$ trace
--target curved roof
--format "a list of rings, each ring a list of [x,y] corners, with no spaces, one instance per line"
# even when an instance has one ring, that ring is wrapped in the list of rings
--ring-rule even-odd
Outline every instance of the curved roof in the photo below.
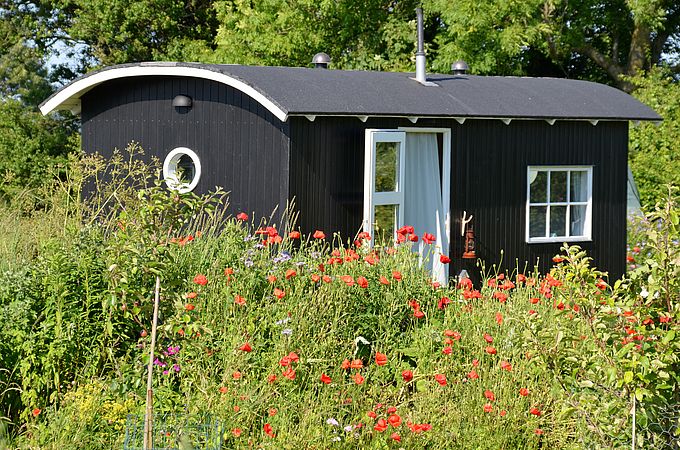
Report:
[[[94,87],[113,79],[140,76],[171,76],[204,78],[220,82],[238,89],[256,100],[282,121],[294,115],[317,116],[380,116],[480,118],[570,120],[662,120],[657,113],[631,96],[617,89],[597,83],[569,79],[430,74],[427,79],[435,86],[425,86],[414,80],[412,73],[331,70],[302,68],[180,63],[138,63],[114,66],[87,74],[66,85],[40,105],[43,114],[64,109],[79,113],[81,96]]]

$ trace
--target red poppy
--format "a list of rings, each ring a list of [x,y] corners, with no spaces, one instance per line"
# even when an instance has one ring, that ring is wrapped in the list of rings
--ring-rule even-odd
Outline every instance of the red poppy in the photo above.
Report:
[[[346,370],[350,368],[350,361],[348,359],[344,359],[342,363],[341,364],[341,368],[344,370]]]
[[[198,294],[195,292],[190,292],[186,294],[186,298],[188,299],[192,299],[196,298]]]
[[[409,235],[408,239],[412,242],[418,242],[418,236],[414,234],[410,235]]]
[[[389,416],[388,419],[389,424],[396,428],[400,426],[402,422],[402,420],[400,416],[396,414],[393,414]]]
[[[401,373],[403,381],[406,382],[410,382],[413,378],[413,372],[410,370],[405,370]]]
[[[289,238],[292,239],[300,239],[301,235],[302,234],[298,231],[291,231],[289,234]]]
[[[237,413],[240,411],[240,406],[236,405],[233,407],[233,411]]]
[[[670,323],[671,319],[671,317],[669,316],[660,316],[659,319],[659,323]]]
[[[451,302],[450,298],[446,297],[443,297],[439,300],[438,305],[438,309],[442,310],[446,308]]]
[[[503,369],[507,371],[512,371],[512,366],[509,362],[505,361],[501,361],[500,364],[501,369]]]
[[[415,231],[413,226],[406,225],[404,226],[403,226],[397,230],[397,233],[403,235],[409,234],[413,234]]]
[[[376,352],[375,361],[378,366],[383,366],[387,364],[388,360],[386,355],[382,353],[378,352]]]
[[[350,367],[352,369],[359,369],[363,368],[363,363],[361,359],[354,359],[350,364],[349,368]]]
[[[479,360],[477,359],[473,359],[472,363],[473,367],[478,367],[479,365]]]
[[[499,414],[501,417],[505,417],[507,413],[507,411],[505,410],[501,410]]]
[[[485,390],[484,395],[485,398],[492,402],[495,401],[495,397],[494,393],[490,390]]]
[[[540,410],[538,408],[534,407],[530,409],[529,413],[536,416],[540,416],[542,414]]]
[[[361,374],[357,372],[353,377],[354,382],[358,385],[360,385],[364,383],[365,379]]]
[[[280,359],[279,363],[282,367],[286,367],[290,365],[291,364],[291,360],[289,356],[285,356]]]
[[[241,372],[237,371],[234,371],[232,374],[232,378],[235,380],[239,380],[243,377],[242,376]]]
[[[376,419],[377,418],[377,414],[373,411],[369,411],[367,414],[367,416],[373,419]]]
[[[390,407],[387,409],[387,413],[389,414],[393,414],[396,413],[397,410],[396,407]]]
[[[274,296],[278,298],[279,299],[283,299],[281,298],[285,297],[285,293],[283,290],[276,288],[275,288],[273,292]]]
[[[283,370],[282,375],[287,378],[291,380],[293,380],[296,378],[296,374],[295,370],[290,367],[288,367],[284,372]]]
[[[483,337],[484,337],[484,340],[488,343],[492,343],[493,341],[493,337],[487,333],[485,333]]]
[[[332,282],[332,278],[330,276],[326,275],[325,274],[322,278],[322,281],[326,283],[330,283]]]
[[[185,305],[185,310],[188,311],[193,311],[195,309],[195,305],[189,303]]]
[[[269,416],[271,417],[275,416],[278,412],[279,411],[275,408],[270,408],[268,412]]]
[[[228,388],[224,386],[223,386],[219,388],[219,392],[223,394],[224,394],[228,392]]]
[[[277,380],[277,376],[274,374],[270,374],[267,379],[268,383],[273,383]]]
[[[439,259],[442,264],[447,264],[451,262],[451,260],[449,256],[441,254]]]
[[[232,430],[232,435],[237,438],[242,434],[242,430],[239,428],[235,428],[233,429]]]
[[[530,300],[531,304],[538,304],[540,300],[539,298],[531,298]]]
[[[483,409],[485,413],[488,413],[492,412],[493,408],[493,406],[489,403],[488,403],[484,405]]]
[[[268,423],[265,423],[263,429],[264,431],[269,437],[274,438],[275,436],[272,426]]]
[[[246,221],[248,220],[248,216],[246,213],[242,212],[235,217],[240,221]]]
[[[560,263],[564,261],[564,258],[562,256],[558,255],[554,257],[553,256],[552,261],[555,263]]]
[[[380,275],[379,282],[384,285],[389,285],[390,283],[390,281],[385,277]]]
[[[313,238],[318,239],[325,239],[326,235],[322,231],[318,230],[316,230],[313,234]]]
[[[467,376],[470,379],[478,379],[479,377],[478,373],[477,373],[474,369],[470,371]]]
[[[201,274],[198,274],[194,277],[193,282],[199,285],[204,286],[206,285],[208,281],[205,275]]]
[[[401,438],[399,434],[395,432],[393,432],[390,436],[390,438],[394,440],[394,441],[401,442]]]
[[[495,320],[496,322],[499,326],[502,325],[503,321],[503,315],[499,312],[498,311],[495,315]]]
[[[544,434],[543,430],[539,428],[536,428],[534,431],[535,434],[539,436]]]
[[[452,354],[452,347],[450,346],[446,346],[442,351],[442,353],[448,355]]]
[[[522,388],[519,390],[519,394],[524,397],[528,396],[529,394],[529,390],[526,388]]]
[[[368,281],[365,277],[361,276],[360,275],[357,279],[357,284],[362,288],[367,288],[368,286]]]
[[[294,352],[290,352],[287,357],[288,357],[291,362],[295,362],[295,363],[299,362],[299,356]]]
[[[425,316],[424,312],[419,309],[415,311],[414,312],[413,316],[419,319],[424,317]]]
[[[344,275],[339,277],[347,286],[352,286],[356,283],[355,282],[352,276],[348,275]]]
[[[498,291],[493,294],[493,297],[499,300],[499,302],[504,303],[506,303],[508,297],[506,293],[499,291]]]
[[[324,373],[323,372],[320,378],[321,382],[322,382],[325,384],[330,384],[331,382],[331,378],[327,375]]]
[[[402,274],[398,271],[393,271],[392,274],[393,278],[398,281],[401,281],[402,279]]]
[[[388,426],[388,424],[386,420],[382,418],[380,419],[379,419],[373,429],[379,432],[383,432],[387,430]]]
[[[523,274],[518,274],[516,277],[516,282],[518,283],[522,283],[526,281],[527,279],[525,275]]]
[[[246,302],[245,298],[239,295],[236,295],[234,298],[234,303],[238,305],[243,306],[247,303]]]
[[[490,346],[487,346],[485,349],[485,351],[489,354],[494,355],[498,352],[497,351],[494,347]]]
[[[41,414],[41,409],[39,408],[34,408],[32,411],[32,415],[35,417],[36,417]]]
[[[252,350],[252,349],[251,345],[247,342],[240,346],[239,349],[240,350],[244,352],[251,352]]]
[[[445,375],[443,374],[436,374],[434,377],[436,382],[440,384],[441,386],[445,386],[447,384],[447,380]]]
[[[425,232],[422,236],[422,240],[427,244],[432,244],[436,241],[436,237],[433,235],[429,233]]]
[[[285,273],[285,278],[288,279],[289,279],[297,275],[297,272],[293,269],[288,269]]]

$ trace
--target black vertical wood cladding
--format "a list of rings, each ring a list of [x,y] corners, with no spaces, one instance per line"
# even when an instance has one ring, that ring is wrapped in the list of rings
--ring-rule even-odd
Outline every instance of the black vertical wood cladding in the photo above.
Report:
[[[154,156],[163,161],[168,152],[177,147],[188,147],[198,154],[202,167],[202,175],[195,192],[205,193],[219,186],[230,192],[230,211],[235,212],[245,211],[254,214],[255,220],[270,216],[280,203],[285,206],[288,195],[288,123],[283,123],[251,98],[223,84],[203,79],[168,77],[141,77],[111,81],[88,92],[82,99],[82,146],[85,151],[110,155],[114,148],[123,149],[133,140],[144,148],[147,158]],[[175,110],[171,105],[172,99],[179,94],[189,95],[194,101],[190,110]]]
[[[525,237],[526,185],[527,165],[593,165],[592,241],[579,243],[589,254],[600,269],[609,271],[611,277],[616,278],[623,274],[625,266],[626,228],[626,172],[628,126],[626,122],[601,122],[594,126],[588,122],[558,121],[552,126],[543,121],[512,121],[508,126],[498,120],[468,120],[462,125],[453,120],[419,120],[415,125],[405,119],[373,118],[364,123],[355,118],[317,117],[313,123],[304,118],[292,117],[291,125],[290,195],[295,196],[302,229],[308,233],[318,228],[328,232],[340,232],[345,238],[353,236],[361,227],[363,208],[364,135],[367,128],[395,129],[399,127],[431,127],[452,129],[451,190],[451,254],[453,258],[451,275],[463,268],[475,267],[473,262],[461,259],[464,243],[459,230],[463,211],[473,215],[478,255],[489,267],[502,262],[502,269],[532,270],[536,265],[541,272],[546,272],[552,264],[551,258],[560,251],[561,244],[527,244]]]
[[[373,118],[364,123],[353,117],[318,117],[312,122],[302,117],[292,117],[284,124],[247,95],[222,84],[205,80],[164,77],[145,77],[112,81],[89,92],[82,99],[82,137],[84,150],[110,154],[114,147],[123,148],[132,140],[139,142],[148,154],[163,159],[172,148],[184,146],[194,149],[202,159],[203,174],[197,190],[203,193],[219,185],[231,192],[231,210],[253,212],[257,218],[269,215],[277,206],[281,212],[288,200],[294,197],[301,227],[304,231],[340,232],[345,239],[355,236],[362,223],[365,133],[366,128],[431,127],[452,129],[451,192],[451,275],[471,266],[471,261],[462,259],[463,239],[460,235],[460,219],[464,211],[473,215],[478,255],[490,266],[502,262],[503,269],[532,269],[538,263],[539,271],[546,272],[561,244],[529,244],[525,243],[526,173],[528,165],[593,165],[592,241],[579,244],[589,252],[598,267],[617,277],[625,271],[627,146],[628,126],[626,122],[601,122],[594,126],[587,122],[559,121],[552,126],[543,121],[514,120],[508,126],[497,120],[467,120],[462,125],[453,120],[423,119],[414,124],[405,119]],[[191,111],[177,112],[171,106],[172,97],[179,94],[190,95],[195,102]]]

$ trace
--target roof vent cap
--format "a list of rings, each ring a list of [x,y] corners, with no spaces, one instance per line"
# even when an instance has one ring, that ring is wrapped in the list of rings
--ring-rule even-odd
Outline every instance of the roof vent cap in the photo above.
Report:
[[[323,52],[322,52],[315,54],[312,60],[313,65],[314,64],[315,68],[320,68],[327,69],[329,64],[331,61],[331,59],[329,55]]]
[[[469,67],[467,63],[463,60],[458,60],[451,65],[451,73],[455,75],[464,75],[468,73],[469,69]]]

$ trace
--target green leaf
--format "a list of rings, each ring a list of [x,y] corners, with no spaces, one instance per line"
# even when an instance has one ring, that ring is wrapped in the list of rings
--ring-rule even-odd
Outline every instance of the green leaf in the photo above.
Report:
[[[631,371],[626,371],[624,374],[623,381],[624,379],[624,383],[628,384],[632,382],[633,381],[634,373]]]

